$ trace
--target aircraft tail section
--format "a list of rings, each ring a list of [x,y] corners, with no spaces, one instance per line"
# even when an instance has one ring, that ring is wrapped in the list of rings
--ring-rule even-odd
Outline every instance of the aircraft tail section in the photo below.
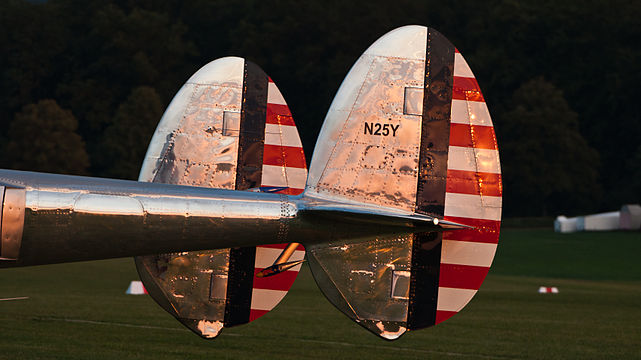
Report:
[[[214,338],[225,328],[247,323],[271,311],[289,291],[306,256],[314,278],[325,296],[348,317],[382,338],[392,340],[409,331],[436,325],[460,311],[477,292],[490,268],[498,245],[502,200],[501,173],[497,143],[490,115],[475,77],[460,52],[439,32],[421,26],[404,26],[386,34],[369,47],[350,70],[329,109],[316,146],[308,175],[302,145],[289,108],[275,84],[260,67],[239,57],[220,58],[204,66],[186,82],[169,105],[151,140],[138,181],[180,185],[172,186],[3,170],[0,188],[0,261],[0,266],[147,254],[134,257],[138,272],[150,296],[188,328],[204,338]],[[121,232],[125,234],[118,242],[101,241]],[[51,232],[63,240],[50,243]],[[243,191],[276,193],[253,195]],[[230,190],[194,189],[187,186]]]
[[[163,116],[152,139],[138,181],[156,182],[245,191],[259,191],[298,196],[303,191],[307,174],[305,158],[298,132],[287,104],[271,78],[256,65],[242,58],[226,57],[207,64],[192,76],[179,91]],[[300,265],[290,267],[274,276],[257,278],[258,273],[272,265],[286,249],[290,249],[287,255],[287,262],[302,261],[306,253],[302,245],[279,244],[140,256],[135,259],[139,274],[151,296],[167,311],[200,336],[210,338],[217,336],[223,328],[243,324],[259,318],[274,308],[288,292],[298,273]],[[279,230],[279,240],[285,241],[286,227],[283,223]]]
[[[309,198],[405,211],[468,226],[455,229],[419,232],[406,235],[309,245],[307,250],[310,267],[320,287],[331,302],[352,319],[383,338],[395,339],[406,331],[432,326],[448,318],[463,308],[476,292],[487,273],[497,247],[501,212],[501,182],[498,150],[490,116],[475,78],[461,54],[445,37],[433,29],[419,26],[407,26],[392,31],[375,42],[356,62],[342,84],[329,110],[315,148],[304,195]]]

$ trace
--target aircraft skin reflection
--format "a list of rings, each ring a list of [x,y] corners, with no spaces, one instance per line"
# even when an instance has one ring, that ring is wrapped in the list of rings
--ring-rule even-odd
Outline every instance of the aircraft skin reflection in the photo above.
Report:
[[[305,239],[307,243],[363,237],[375,234],[401,234],[421,229],[431,230],[435,228],[432,217],[399,211],[386,211],[362,207],[336,204],[318,199],[269,193],[244,192],[174,185],[6,170],[0,170],[0,178],[4,183],[1,191],[22,191],[22,203],[8,202],[6,195],[3,210],[5,222],[9,211],[20,211],[25,226],[8,229],[3,226],[2,250],[6,247],[8,238],[20,238],[20,250],[14,261],[0,262],[1,267],[26,266],[132,256],[165,252],[172,252],[291,242],[297,239]],[[332,221],[351,211],[360,211],[346,221],[338,222]],[[382,223],[367,218],[389,216],[389,221]],[[290,229],[286,234],[282,232],[283,224]]]

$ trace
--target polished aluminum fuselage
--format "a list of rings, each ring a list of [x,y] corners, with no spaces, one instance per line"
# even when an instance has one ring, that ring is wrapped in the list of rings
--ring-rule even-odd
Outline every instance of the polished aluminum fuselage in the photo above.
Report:
[[[356,239],[374,234],[396,234],[412,232],[413,222],[406,217],[387,221],[387,216],[376,217],[376,209],[361,209],[344,204],[335,204],[318,199],[258,192],[236,191],[120,180],[106,179],[5,170],[0,170],[0,182],[7,188],[24,189],[24,205],[16,204],[13,209],[24,206],[24,223],[18,245],[19,251],[14,258],[1,261],[0,267],[33,265],[195,250],[250,246],[265,244],[296,242],[308,244]],[[5,203],[5,212],[10,204]]]

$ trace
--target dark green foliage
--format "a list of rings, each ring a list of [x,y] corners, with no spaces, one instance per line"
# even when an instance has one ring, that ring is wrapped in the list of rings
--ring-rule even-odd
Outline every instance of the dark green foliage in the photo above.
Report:
[[[119,106],[115,115],[105,131],[100,148],[100,152],[96,157],[101,163],[99,168],[104,168],[104,176],[110,177],[136,180],[151,137],[164,109],[159,96],[152,87],[139,87],[134,89],[126,101]]]
[[[6,145],[3,159],[8,167],[15,169],[68,174],[85,174],[89,164],[84,142],[76,132],[78,124],[76,119],[70,111],[61,109],[54,100],[42,100],[36,104],[27,105],[15,117],[10,127],[9,134],[10,141]]]
[[[632,197],[630,203],[641,203],[641,145],[640,145],[633,157],[628,160],[627,175],[625,180],[632,184]]]
[[[334,0],[322,1],[194,0],[97,1],[50,0],[43,3],[9,0],[0,3],[0,141],[8,141],[9,122],[25,105],[52,97],[79,120],[78,131],[86,142],[91,162],[90,174],[130,177],[136,172],[131,168],[115,171],[116,159],[106,159],[103,145],[114,142],[103,138],[112,131],[118,110],[137,87],[147,86],[155,90],[164,108],[183,83],[199,67],[216,58],[229,55],[243,56],[261,66],[277,83],[295,117],[309,159],[326,110],[346,73],[360,54],[377,38],[393,28],[408,24],[424,24],[438,29],[460,49],[475,73],[495,121],[502,160],[505,164],[506,215],[574,213],[618,208],[622,203],[640,202],[638,167],[630,162],[638,151],[641,134],[641,108],[636,89],[641,81],[638,65],[641,61],[641,2],[487,0],[483,1],[379,1],[357,2]],[[502,148],[505,144],[532,143],[533,134],[507,123],[524,110],[533,124],[534,118],[557,110],[576,114],[573,121],[547,127],[550,121],[541,118],[538,134],[565,141],[544,141],[546,149],[529,148],[515,152]],[[544,105],[546,111],[533,108],[539,105],[515,103],[515,93],[525,82],[541,77],[563,92],[550,98],[564,99],[568,106]],[[532,200],[532,188],[522,183],[525,174],[546,178],[538,184],[544,195]],[[545,165],[554,168],[545,173],[532,161],[537,157],[558,159]],[[131,164],[141,164],[144,151],[130,154]],[[565,167],[572,155],[576,158],[575,167]],[[512,169],[512,164],[519,164],[529,168]]]
[[[510,109],[501,116],[502,127],[498,129],[503,136],[499,137],[503,158],[503,169],[506,213],[522,215],[547,215],[554,211],[568,212],[578,208],[590,211],[599,199],[600,191],[597,181],[599,162],[599,154],[589,146],[579,131],[578,115],[570,109],[560,90],[542,78],[536,78],[522,85],[513,95]]]

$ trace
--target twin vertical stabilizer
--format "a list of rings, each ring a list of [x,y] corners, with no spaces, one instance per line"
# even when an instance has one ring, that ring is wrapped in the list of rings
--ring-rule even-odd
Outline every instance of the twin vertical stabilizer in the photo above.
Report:
[[[366,50],[351,69],[331,105],[317,142],[308,176],[301,141],[285,99],[272,80],[257,65],[238,57],[221,58],[204,66],[183,85],[164,114],[151,141],[138,182],[0,170],[0,267],[133,256],[147,292],[168,312],[203,338],[214,338],[223,328],[248,323],[270,312],[287,294],[305,258],[322,292],[343,313],[378,336],[392,341],[406,332],[436,325],[460,311],[477,292],[493,261],[498,242],[501,216],[502,190],[498,149],[492,122],[478,83],[462,55],[445,37],[433,29],[420,26],[405,26],[387,33]]]

